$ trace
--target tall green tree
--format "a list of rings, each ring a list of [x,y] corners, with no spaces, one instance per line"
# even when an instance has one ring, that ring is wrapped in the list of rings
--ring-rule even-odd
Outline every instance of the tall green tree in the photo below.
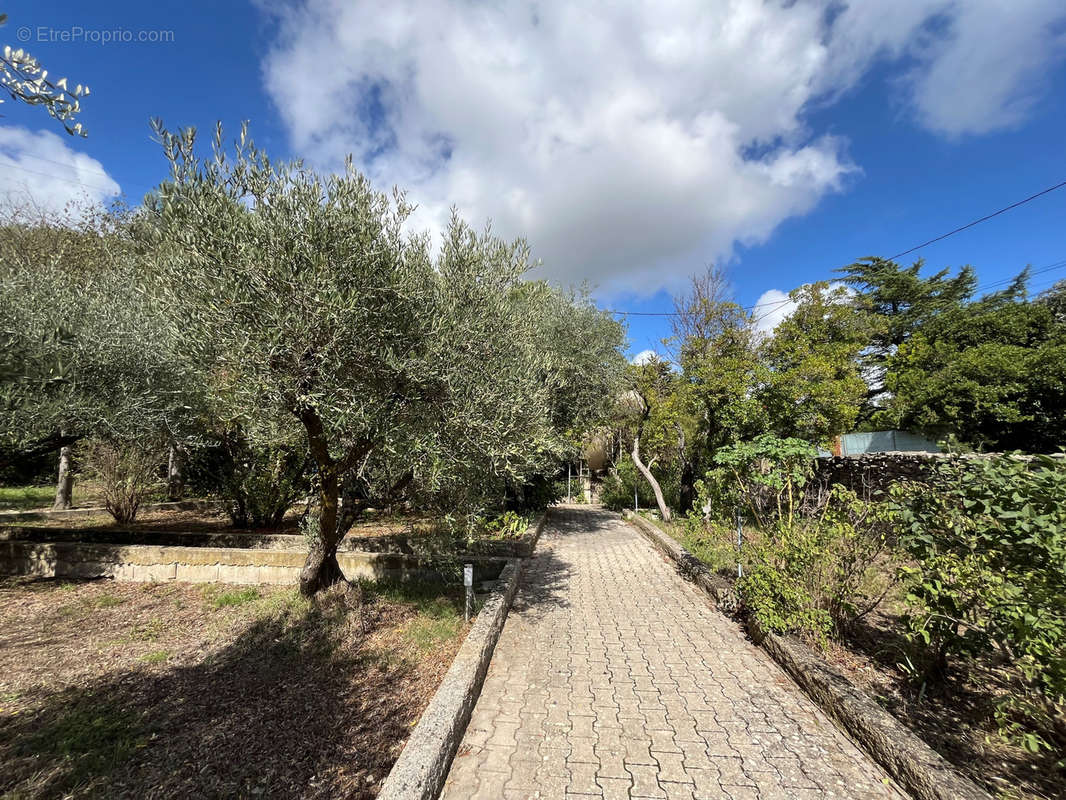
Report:
[[[844,273],[843,282],[858,292],[857,307],[865,319],[865,325],[870,334],[870,341],[861,356],[864,378],[868,384],[866,400],[859,418],[866,420],[872,416],[885,395],[886,365],[896,350],[927,322],[942,313],[960,307],[973,296],[976,286],[976,275],[973,267],[965,266],[952,277],[948,268],[923,277],[924,261],[920,259],[909,266],[902,266],[893,261],[877,257],[867,257],[839,270]]]
[[[688,407],[696,419],[694,432],[689,436],[680,478],[682,511],[689,510],[694,499],[694,480],[706,469],[718,449],[762,432],[765,421],[765,410],[757,392],[767,377],[759,352],[759,336],[750,314],[732,300],[725,274],[719,268],[711,267],[705,273],[693,277],[690,287],[675,299],[675,312],[671,345],[680,368]]]
[[[1026,290],[1028,272],[1023,272],[1007,289],[946,312],[922,326],[888,362],[887,386],[892,396],[875,418],[886,424],[919,431],[936,438],[954,438],[971,446],[986,449],[1021,449],[1031,452],[1054,452],[1066,442],[1066,330],[1053,302],[1029,302]]]
[[[870,338],[863,316],[856,312],[854,298],[845,287],[820,282],[803,286],[791,292],[790,297],[796,304],[794,311],[777,326],[762,348],[763,360],[767,368],[767,379],[758,394],[766,410],[770,426],[779,436],[794,437],[813,442],[824,442],[834,435],[848,431],[854,425],[867,392],[867,386],[862,377],[859,356],[869,344]]]
[[[0,427],[0,460],[51,452],[91,434],[120,439],[162,435],[185,424],[188,415],[187,380],[175,371],[168,340],[158,323],[157,307],[141,291],[129,221],[124,212],[77,209],[68,214],[49,215],[27,206],[7,207],[0,229]]]

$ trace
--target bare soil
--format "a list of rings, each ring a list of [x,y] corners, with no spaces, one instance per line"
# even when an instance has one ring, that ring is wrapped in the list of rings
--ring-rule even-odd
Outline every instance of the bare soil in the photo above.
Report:
[[[1056,765],[1054,758],[1040,757],[1005,741],[998,734],[994,714],[996,699],[1008,690],[994,664],[986,662],[972,664],[969,669],[953,674],[944,685],[922,688],[910,679],[905,669],[905,642],[897,632],[904,628],[890,601],[870,615],[843,641],[831,642],[825,657],[935,750],[990,793],[1005,800],[1060,800],[1066,797],[1066,769]]]
[[[287,588],[118,583],[106,580],[78,582],[5,577],[0,580],[0,796],[7,798],[84,797],[190,797],[373,798],[467,633],[458,597],[435,586],[336,588],[311,602]]]
[[[299,523],[300,516],[298,512],[289,513],[279,528],[235,528],[226,512],[206,510],[147,509],[140,512],[132,523],[118,524],[106,511],[86,516],[37,519],[20,523],[36,528],[45,527],[69,529],[83,529],[90,532],[105,532],[111,530],[146,532],[242,533],[268,535],[301,535]],[[428,533],[434,528],[434,519],[421,515],[392,515],[373,513],[353,526],[345,538],[373,537],[386,535]]]

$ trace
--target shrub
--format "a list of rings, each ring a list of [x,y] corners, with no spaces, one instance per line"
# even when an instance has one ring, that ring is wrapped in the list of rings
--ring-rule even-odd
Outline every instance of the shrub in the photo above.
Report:
[[[226,510],[236,528],[280,528],[288,509],[311,489],[308,477],[308,459],[303,449],[294,445],[253,446],[240,437],[234,436],[227,440],[221,488]]]
[[[716,467],[699,486],[701,502],[713,508],[707,525],[721,527],[720,519],[727,519],[727,509],[735,509],[751,522],[742,554],[745,573],[738,581],[738,592],[744,605],[762,627],[779,632],[801,632],[823,643],[829,634],[839,634],[879,604],[892,582],[877,565],[887,554],[891,518],[889,509],[875,504],[840,486],[829,488],[813,480],[815,451],[808,442],[765,435],[751,441],[720,449],[715,457]]]
[[[714,456],[715,467],[697,487],[701,504],[712,518],[731,521],[737,510],[759,526],[768,527],[783,519],[790,523],[797,514],[811,513],[810,505],[821,506],[820,497],[808,484],[814,475],[816,449],[809,443],[798,439],[777,437],[772,434],[764,434],[748,442],[743,442],[719,449]]]
[[[803,516],[783,517],[745,544],[743,559],[746,572],[738,582],[738,589],[745,604],[763,627],[780,632],[794,631],[804,633],[821,642],[830,634],[839,635],[876,607],[893,584],[891,569],[878,568],[887,554],[889,510],[862,499],[849,490],[838,486],[828,493],[818,492],[816,501],[804,496],[798,497],[811,513]]]
[[[1011,693],[1000,703],[997,715],[1005,735],[1031,750],[1066,750],[1066,574],[1066,464],[1058,458],[1003,456],[990,458],[964,459],[937,466],[928,485],[900,485],[893,490],[893,503],[901,525],[900,541],[911,562],[901,571],[908,584],[908,630],[918,656],[919,676],[924,680],[942,680],[952,667],[983,654],[999,654],[1011,668]]]
[[[713,570],[733,575],[736,571],[737,559],[736,536],[735,527],[715,520],[707,519],[694,512],[682,517],[676,517],[667,525],[672,535],[690,552]]]
[[[507,511],[502,514],[492,518],[485,519],[478,524],[479,533],[495,538],[516,538],[522,536],[528,528],[531,521],[530,516],[519,514],[513,511]]]
[[[85,444],[84,457],[87,469],[102,482],[105,508],[118,523],[127,524],[134,520],[142,503],[158,481],[157,471],[163,458],[161,449],[149,443],[91,440]]]
[[[530,477],[515,489],[508,491],[506,506],[508,510],[523,513],[540,511],[557,502],[565,497],[566,489],[565,481],[560,482],[552,476],[538,474]]]

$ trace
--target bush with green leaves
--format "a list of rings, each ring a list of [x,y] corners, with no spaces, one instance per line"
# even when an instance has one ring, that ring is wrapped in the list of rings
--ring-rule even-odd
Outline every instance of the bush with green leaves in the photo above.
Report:
[[[507,494],[505,505],[507,510],[521,513],[538,512],[563,499],[566,494],[566,486],[565,481],[558,481],[554,475],[539,473],[529,477],[520,485],[509,490]]]
[[[507,511],[499,515],[482,520],[478,526],[478,534],[492,538],[504,539],[521,537],[528,530],[532,517],[512,511]]]
[[[901,572],[908,584],[908,631],[917,652],[917,667],[921,680],[940,680],[958,667],[974,668],[976,656],[986,656],[985,663],[1006,666],[1011,685],[997,712],[1003,733],[1032,751],[1053,750],[1066,755],[1066,503],[1066,463],[1060,458],[1006,456],[960,459],[937,466],[927,484],[898,485],[893,493],[893,505],[900,522],[900,543],[910,559]]]
[[[226,510],[236,528],[279,528],[288,510],[311,490],[310,461],[305,448],[295,443],[287,446],[283,444],[253,446],[237,434],[225,437],[226,458],[222,466],[221,492]]]
[[[738,582],[738,590],[745,605],[764,628],[775,631],[803,633],[822,643],[830,635],[841,635],[880,604],[893,584],[890,569],[879,568],[889,556],[889,515],[886,507],[862,499],[846,488],[838,486],[810,497],[801,491],[805,514],[777,519],[746,542],[742,555],[745,572]]]
[[[709,526],[721,525],[720,519],[728,519],[724,509],[735,508],[749,524],[741,559],[745,569],[737,588],[744,605],[763,628],[779,632],[801,632],[823,643],[830,634],[839,634],[878,605],[891,584],[875,566],[888,554],[889,524],[888,510],[840,486],[828,487],[814,480],[814,449],[807,442],[767,435],[719,450],[715,458],[717,466],[701,485],[701,499],[720,512],[706,521]]]
[[[708,509],[707,515],[720,520],[732,520],[738,512],[751,522],[764,529],[784,520],[789,525],[798,514],[804,513],[804,503],[816,499],[809,484],[814,475],[816,449],[808,442],[793,438],[780,438],[772,434],[763,434],[751,440],[720,448],[713,457],[715,465],[698,488],[701,506]]]

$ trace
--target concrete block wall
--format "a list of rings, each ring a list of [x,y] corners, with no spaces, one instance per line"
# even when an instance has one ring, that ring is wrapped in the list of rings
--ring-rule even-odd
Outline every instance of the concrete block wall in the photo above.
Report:
[[[171,546],[94,544],[73,542],[41,542],[9,540],[0,542],[0,574],[82,578],[108,577],[135,582],[169,581],[291,585],[297,583],[306,555],[304,550],[282,550]],[[355,552],[340,552],[337,560],[348,579],[401,579],[427,576],[432,574],[420,560],[399,554]]]

